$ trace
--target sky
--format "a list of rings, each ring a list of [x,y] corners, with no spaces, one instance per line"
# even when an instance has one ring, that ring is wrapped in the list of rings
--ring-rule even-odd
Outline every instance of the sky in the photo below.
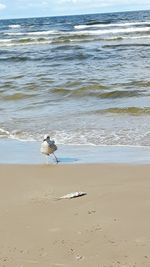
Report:
[[[122,11],[143,10],[150,10],[150,0],[93,0],[0,0],[0,19],[15,18],[37,17],[52,16],[68,15],[83,14],[97,13],[118,12]]]

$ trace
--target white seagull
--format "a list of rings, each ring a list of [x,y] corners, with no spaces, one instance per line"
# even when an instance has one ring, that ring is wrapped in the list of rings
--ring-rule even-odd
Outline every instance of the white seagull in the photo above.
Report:
[[[40,148],[41,153],[46,155],[47,157],[47,164],[48,162],[48,156],[51,154],[53,154],[55,158],[57,164],[59,162],[57,158],[54,153],[55,150],[56,152],[57,148],[57,147],[54,140],[50,140],[50,136],[49,135],[45,135],[43,141],[41,145],[41,150]]]

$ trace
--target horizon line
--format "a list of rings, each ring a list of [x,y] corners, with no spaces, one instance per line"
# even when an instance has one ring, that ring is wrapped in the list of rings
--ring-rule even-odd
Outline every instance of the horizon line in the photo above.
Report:
[[[0,18],[0,21],[5,20],[14,20],[27,19],[42,18],[49,18],[62,17],[66,17],[81,16],[92,15],[105,14],[120,13],[136,12],[141,12],[150,11],[150,9],[141,9],[137,10],[131,10],[117,11],[101,12],[91,13],[87,13],[73,14],[69,14],[57,15],[41,16],[25,17],[16,17],[10,18],[12,17],[8,18]]]

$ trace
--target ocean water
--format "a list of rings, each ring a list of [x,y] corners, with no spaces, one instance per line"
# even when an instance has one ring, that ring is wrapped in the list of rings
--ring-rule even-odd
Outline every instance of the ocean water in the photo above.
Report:
[[[30,141],[42,139],[44,133],[49,133],[59,145],[119,146],[126,146],[141,147],[150,145],[150,11],[142,11],[138,12],[132,12],[74,16],[4,20],[0,20],[0,139],[13,139]]]

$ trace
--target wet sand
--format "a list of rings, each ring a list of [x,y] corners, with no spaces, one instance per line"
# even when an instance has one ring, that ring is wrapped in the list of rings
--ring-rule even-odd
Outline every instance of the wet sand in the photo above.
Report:
[[[41,267],[61,266],[70,267],[78,266],[95,267],[146,267],[150,266],[150,193],[150,166],[146,165],[93,164],[79,165],[7,165],[0,165],[0,231],[0,266],[11,267],[30,267],[34,266]],[[66,194],[75,191],[84,191],[88,194],[79,198],[58,200],[58,198]]]
[[[150,164],[150,146],[143,147],[117,146],[103,146],[81,145],[58,145],[59,148],[56,154],[61,164],[88,164],[92,163],[111,164],[126,164],[130,163],[135,164]],[[0,139],[0,164],[44,164],[48,161],[40,152],[41,141],[35,141],[25,142],[13,139]],[[54,159],[51,155],[49,158],[49,163],[53,163]]]

